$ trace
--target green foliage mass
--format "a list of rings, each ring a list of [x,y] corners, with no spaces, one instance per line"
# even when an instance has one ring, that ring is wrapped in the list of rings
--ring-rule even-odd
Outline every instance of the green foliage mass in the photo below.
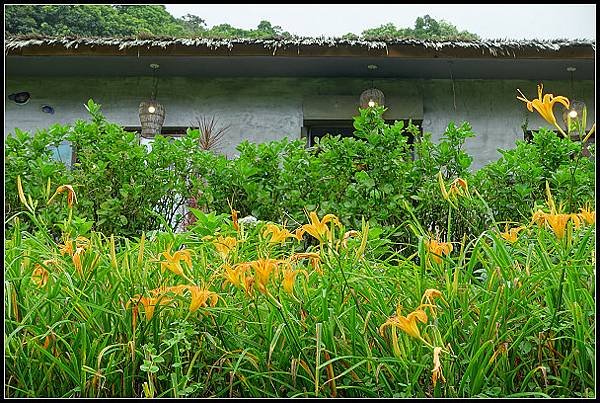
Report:
[[[378,27],[365,30],[360,34],[363,39],[386,39],[411,38],[425,40],[478,40],[481,38],[477,35],[466,31],[459,31],[456,26],[444,20],[438,21],[426,14],[424,17],[418,17],[415,22],[414,28],[407,28],[397,27],[392,23],[384,24]]]
[[[164,5],[73,5],[6,5],[5,31],[10,34],[72,35],[79,36],[127,36],[140,35],[185,37],[194,36],[228,38],[245,38],[290,37],[289,33],[282,30],[281,26],[273,26],[269,21],[261,21],[256,29],[247,30],[233,27],[227,23],[208,28],[204,20],[197,16],[188,14],[181,18],[174,17],[166,9]]]
[[[7,5],[5,9],[5,31],[9,34],[38,34],[52,36],[131,36],[138,35],[184,37],[237,38],[290,38],[294,35],[265,20],[261,21],[255,29],[245,29],[234,27],[229,24],[220,24],[209,28],[201,17],[189,14],[179,18],[172,16],[163,5]],[[460,31],[453,25],[443,20],[438,21],[426,15],[416,19],[414,28],[398,28],[392,23],[363,31],[360,37],[352,32],[341,37],[345,39],[384,39],[407,38],[439,40],[444,39],[475,40],[480,39],[477,35],[464,31]]]
[[[475,135],[468,123],[450,123],[438,142],[431,142],[431,133],[422,133],[414,124],[400,121],[388,125],[383,118],[384,107],[362,109],[354,119],[355,137],[328,135],[318,139],[314,147],[307,148],[303,140],[283,140],[257,144],[242,142],[237,149],[239,155],[233,159],[204,150],[200,147],[198,130],[191,130],[177,142],[157,135],[150,150],[139,144],[138,136],[106,121],[97,105],[90,101],[87,107],[91,115],[91,121],[78,121],[72,125],[56,125],[31,136],[18,130],[6,139],[6,199],[5,220],[26,210],[17,195],[16,180],[20,175],[25,192],[37,201],[42,221],[55,222],[61,210],[47,202],[56,187],[63,184],[72,184],[79,198],[74,214],[94,223],[94,229],[103,232],[134,236],[145,230],[175,228],[183,219],[181,207],[190,203],[205,211],[228,213],[232,207],[247,215],[274,222],[302,222],[305,210],[318,210],[320,214],[336,213],[347,227],[359,228],[363,219],[395,231],[398,242],[415,241],[414,232],[407,227],[407,219],[414,218],[432,233],[445,234],[450,219],[454,238],[473,237],[501,221],[529,219],[533,210],[545,204],[545,182],[549,183],[558,204],[574,213],[586,202],[593,200],[595,173],[593,159],[582,157],[582,142],[557,137],[553,132],[543,129],[535,133],[532,143],[518,142],[515,149],[502,151],[502,157],[473,174],[470,168],[472,159],[463,149],[465,141]],[[447,187],[460,177],[469,183],[470,197],[459,197],[452,206],[442,198],[438,172]],[[66,139],[76,150],[77,160],[70,170],[53,159],[51,149]]]

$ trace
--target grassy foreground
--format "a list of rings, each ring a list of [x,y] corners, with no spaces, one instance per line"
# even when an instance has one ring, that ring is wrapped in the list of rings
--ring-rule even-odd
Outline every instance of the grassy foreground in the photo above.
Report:
[[[470,242],[446,243],[433,238],[414,223],[409,227],[421,235],[419,244],[394,252],[397,246],[379,237],[380,230],[366,226],[355,230],[341,228],[335,216],[310,214],[310,222],[292,233],[273,223],[244,224],[229,216],[202,215],[188,233],[146,233],[134,241],[93,233],[80,236],[69,222],[64,223],[65,237],[58,244],[43,232],[32,234],[20,230],[18,224],[5,243],[5,333],[6,395],[11,397],[136,396],[159,397],[298,397],[303,396],[378,397],[556,396],[591,397],[595,395],[594,273],[595,213],[565,215],[537,213],[532,223],[501,233],[491,229]]]

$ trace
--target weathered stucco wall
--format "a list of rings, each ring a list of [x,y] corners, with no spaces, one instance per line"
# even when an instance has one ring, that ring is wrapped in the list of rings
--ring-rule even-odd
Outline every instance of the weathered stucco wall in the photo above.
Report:
[[[160,79],[158,99],[166,108],[165,126],[192,126],[197,115],[216,116],[220,123],[231,125],[221,151],[231,156],[235,155],[235,146],[244,139],[254,142],[262,142],[284,138],[299,138],[303,122],[303,103],[312,96],[357,96],[372,84],[369,79],[259,78],[231,78],[207,79],[173,77]],[[520,88],[530,99],[537,95],[536,81],[471,80],[423,80],[379,79],[373,83],[385,93],[387,98],[407,96],[423,99],[423,129],[432,133],[434,139],[439,139],[450,121],[456,122],[469,121],[478,137],[467,140],[465,148],[474,158],[473,169],[499,158],[498,148],[513,148],[516,140],[523,138],[522,125],[528,117],[530,130],[547,125],[538,115],[527,111],[523,103],[515,99],[516,88]],[[11,77],[6,80],[6,95],[14,92],[29,91],[32,99],[26,105],[18,105],[6,99],[5,114],[5,137],[17,128],[30,132],[57,123],[68,123],[88,117],[84,105],[90,97],[102,105],[102,109],[108,119],[126,126],[139,126],[138,103],[152,92],[150,77],[126,78],[38,77]],[[575,96],[587,103],[590,116],[594,116],[594,81],[577,81],[574,85]],[[546,92],[571,96],[571,87],[569,81],[549,81],[544,83]],[[40,106],[49,104],[56,110],[54,115],[43,113]]]

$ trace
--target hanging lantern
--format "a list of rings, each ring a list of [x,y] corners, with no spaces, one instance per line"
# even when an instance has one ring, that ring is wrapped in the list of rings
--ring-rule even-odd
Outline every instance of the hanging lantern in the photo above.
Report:
[[[142,101],[139,106],[139,117],[141,125],[141,137],[152,137],[157,134],[160,134],[165,118],[165,108],[156,100],[158,81],[156,74],[154,74],[154,82],[152,96],[149,100]],[[156,64],[151,64],[150,66],[155,72],[160,66]]]
[[[375,88],[371,88],[362,92],[360,96],[360,107],[365,108],[377,106],[385,106],[385,98],[383,92],[380,90]]]
[[[141,126],[141,133],[142,137],[151,137],[157,134],[160,134],[164,122],[165,114],[165,110],[163,106],[154,99],[149,99],[151,100],[142,101],[139,106],[139,115]]]

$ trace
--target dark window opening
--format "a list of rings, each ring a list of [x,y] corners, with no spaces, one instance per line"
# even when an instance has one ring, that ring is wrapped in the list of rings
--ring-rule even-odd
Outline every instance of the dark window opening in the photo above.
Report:
[[[167,137],[181,137],[185,135],[189,126],[182,127],[184,126],[163,126],[161,130],[161,135]],[[126,126],[122,128],[126,131],[141,133],[141,126]],[[150,137],[143,137],[151,139],[154,136]]]
[[[340,135],[343,137],[355,137],[354,132],[353,120],[305,120],[302,130],[302,137],[307,139],[307,146],[312,147],[315,143],[315,139],[328,135]],[[412,120],[412,124],[419,128],[419,133],[422,134],[422,120]],[[412,145],[415,139],[414,139],[412,134],[405,130],[404,133],[408,138],[408,144]],[[396,120],[386,120],[385,123],[392,126]],[[408,125],[409,121],[407,118],[404,122],[405,129]]]

